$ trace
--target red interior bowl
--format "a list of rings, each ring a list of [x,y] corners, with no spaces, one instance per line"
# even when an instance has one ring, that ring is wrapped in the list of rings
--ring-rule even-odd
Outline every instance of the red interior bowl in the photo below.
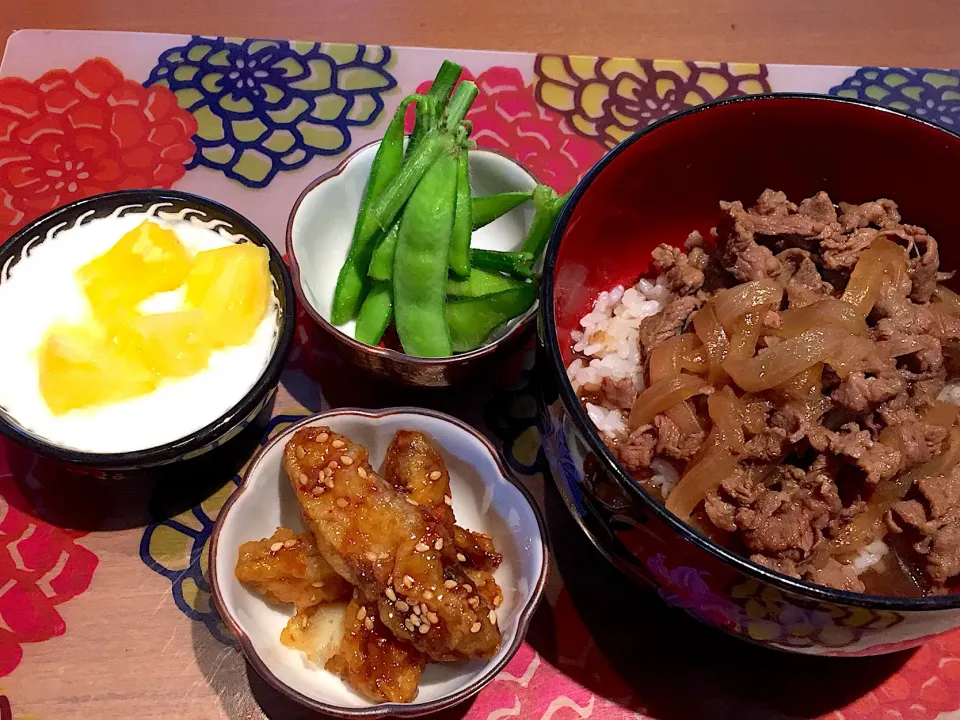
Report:
[[[956,245],[960,137],[925,122],[899,113],[838,98],[804,95],[770,95],[738,98],[700,107],[671,118],[631,138],[612,150],[577,187],[558,224],[544,265],[553,275],[552,297],[545,296],[542,307],[553,305],[558,342],[564,365],[572,360],[570,334],[599,292],[620,284],[631,285],[648,269],[651,250],[663,242],[679,246],[693,229],[706,236],[719,218],[719,200],[753,202],[766,187],[781,190],[796,202],[824,189],[834,201],[858,203],[882,197],[896,200],[905,221],[925,227],[939,242],[943,270],[960,269],[960,246]]]

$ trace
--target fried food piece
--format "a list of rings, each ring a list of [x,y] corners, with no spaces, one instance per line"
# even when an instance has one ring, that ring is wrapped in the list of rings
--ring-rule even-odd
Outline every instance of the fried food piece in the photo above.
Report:
[[[238,580],[271,601],[282,603],[294,603],[298,609],[349,598],[353,589],[330,565],[319,553],[314,539],[309,533],[298,535],[288,528],[279,527],[271,537],[262,540],[247,542],[240,546],[235,574]]]
[[[405,640],[437,662],[494,656],[502,639],[493,605],[463,587],[470,582],[459,562],[451,533],[439,522],[433,522],[371,468],[366,449],[324,426],[299,429],[285,447],[283,464],[300,503],[303,516],[315,536],[319,550],[337,572],[356,587],[364,603],[377,603],[380,619],[398,638]]]
[[[286,626],[281,632],[280,639],[283,645],[302,652],[310,662],[323,666],[335,653],[344,634],[346,602],[340,601],[304,608],[298,608],[294,616],[289,619]]]
[[[473,586],[485,588],[488,601],[497,608],[502,601],[502,593],[491,573],[499,567],[502,557],[496,550],[491,537],[456,526],[452,504],[449,473],[442,456],[433,446],[425,435],[419,431],[399,430],[395,435],[387,451],[384,469],[385,479],[399,491],[415,501],[428,520],[432,519],[441,524],[452,534],[458,558]]]
[[[326,663],[325,668],[338,676],[359,692],[376,701],[405,703],[413,701],[417,697],[419,681],[426,664],[426,656],[411,645],[399,639],[379,620],[377,603],[364,603],[354,597],[347,606],[344,618],[345,630],[333,656]]]

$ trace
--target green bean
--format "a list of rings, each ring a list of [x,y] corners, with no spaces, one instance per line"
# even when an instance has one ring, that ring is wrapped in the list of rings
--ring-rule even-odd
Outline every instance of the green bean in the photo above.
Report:
[[[403,100],[394,115],[376,152],[361,202],[348,255],[340,271],[335,289],[331,313],[331,322],[336,325],[345,323],[356,315],[369,288],[369,282],[366,271],[369,265],[375,239],[381,230],[376,218],[370,210],[373,203],[401,172],[403,157],[404,128],[403,119],[407,105],[420,96],[409,96]]]
[[[525,252],[505,252],[477,249],[471,249],[470,254],[472,267],[498,272],[502,272],[523,279],[533,278],[535,274],[532,269],[533,255]]]
[[[535,302],[537,295],[537,286],[533,283],[481,297],[463,299],[447,302],[446,315],[453,352],[465,352],[479,348],[485,343],[493,331],[508,321],[526,312]]]
[[[372,287],[360,309],[356,323],[355,338],[362,343],[375,346],[379,343],[392,317],[393,306],[392,301],[392,290],[389,282],[374,282]]]
[[[448,299],[453,298],[478,297],[515,288],[527,283],[522,280],[496,272],[473,268],[469,278],[461,280],[451,278],[447,280],[446,291]]]
[[[403,350],[408,355],[424,357],[446,357],[452,354],[450,338],[444,314],[448,259],[456,205],[457,159],[453,152],[447,150],[431,165],[411,195],[404,209],[397,240],[393,272],[396,327]],[[430,141],[428,136],[421,149]]]
[[[532,192],[505,192],[492,195],[474,197],[472,207],[472,228],[476,230],[494,221],[520,205],[531,198]]]
[[[430,101],[422,106],[418,104],[415,125],[406,149],[408,158],[418,146],[427,132],[439,128],[439,121],[443,114],[448,99],[462,71],[462,66],[444,59],[426,95]]]
[[[479,90],[475,83],[468,81],[464,81],[457,85],[450,99],[446,112],[446,128],[448,133],[453,133],[459,128],[471,106],[479,93]]]
[[[396,220],[387,233],[383,233],[373,253],[370,263],[368,274],[372,279],[382,281],[390,281],[392,277],[396,242],[399,231],[400,221]]]
[[[450,153],[455,142],[452,136],[435,132],[428,132],[413,154],[404,162],[398,174],[379,196],[371,208],[371,212],[384,230],[388,229],[425,175],[441,155]]]
[[[450,269],[457,275],[461,277],[467,277],[471,274],[470,255],[470,247],[472,228],[472,197],[471,193],[468,154],[467,149],[462,149],[458,152],[456,204],[452,238],[450,247],[449,264]]]
[[[553,189],[545,185],[538,185],[533,192],[533,200],[535,208],[535,215],[530,228],[521,246],[522,251],[532,253],[535,263],[545,247],[559,215],[570,193],[559,197]]]

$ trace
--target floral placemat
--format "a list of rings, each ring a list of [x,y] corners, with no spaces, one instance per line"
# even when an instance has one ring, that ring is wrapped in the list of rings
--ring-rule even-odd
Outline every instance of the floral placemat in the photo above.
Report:
[[[457,415],[488,432],[545,508],[555,555],[548,591],[523,647],[503,673],[474,700],[442,715],[473,720],[602,718],[910,718],[960,717],[960,633],[937,639],[912,653],[853,661],[781,656],[705,630],[650,592],[630,586],[605,564],[580,535],[548,480],[535,423],[535,377],[529,352],[487,386],[467,394],[419,393],[348,380],[353,372],[328,356],[304,321],[272,417],[265,427],[252,428],[214,460],[197,460],[157,483],[112,483],[72,478],[7,441],[0,441],[0,720],[90,718],[296,718],[308,716],[268,687],[247,664],[210,604],[206,551],[212,523],[257,445],[305,413],[331,406],[429,405]],[[0,242],[46,210],[86,195],[129,187],[171,187],[212,197],[247,214],[282,249],[289,210],[307,183],[343,160],[349,150],[377,138],[402,97],[429,81],[444,56],[463,64],[482,91],[470,114],[478,143],[510,153],[559,190],[567,190],[618,140],[668,114],[712,99],[769,91],[807,91],[859,98],[916,114],[952,129],[960,128],[960,72],[955,70],[717,63],[484,52],[152,34],[23,30],[11,36],[0,69]],[[681,606],[705,587],[696,574],[665,578],[667,601]],[[816,618],[796,618],[795,633],[817,633]],[[758,621],[778,609],[758,601]]]

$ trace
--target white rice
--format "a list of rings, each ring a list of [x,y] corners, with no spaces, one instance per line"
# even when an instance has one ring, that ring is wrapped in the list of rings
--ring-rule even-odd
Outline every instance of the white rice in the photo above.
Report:
[[[889,552],[889,548],[883,541],[878,539],[862,549],[852,561],[851,565],[858,576],[880,562],[885,555]]]
[[[639,355],[638,329],[642,320],[659,312],[670,293],[661,276],[654,284],[644,278],[628,290],[619,285],[608,292],[601,292],[591,311],[580,320],[581,331],[573,331],[574,351],[578,356],[568,367],[568,376],[576,392],[592,392],[598,390],[604,377],[616,380],[631,378],[639,391],[643,386],[643,373]],[[588,412],[601,431],[611,435],[626,429],[624,424],[617,425],[608,413],[604,416],[597,407],[592,413],[588,404]]]
[[[659,488],[663,497],[666,498],[677,484],[680,478],[679,473],[675,467],[667,461],[660,458],[654,458],[650,464],[650,468],[656,473],[650,480],[651,483]]]

